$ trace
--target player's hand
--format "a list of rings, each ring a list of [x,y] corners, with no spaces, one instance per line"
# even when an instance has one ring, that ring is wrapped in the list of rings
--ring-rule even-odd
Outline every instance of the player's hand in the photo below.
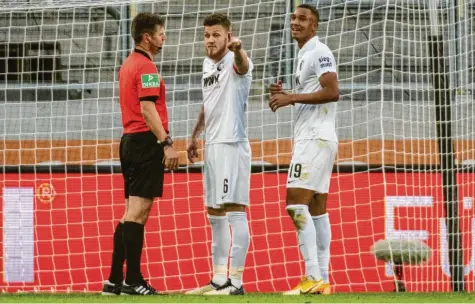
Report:
[[[230,51],[234,52],[239,51],[242,47],[242,42],[239,38],[235,37],[231,37],[231,39],[229,43],[228,42],[227,47]]]
[[[188,147],[187,152],[188,156],[188,160],[192,163],[194,163],[193,158],[197,158],[199,155],[197,151],[198,151],[198,143],[196,139],[192,139],[191,142]]]
[[[283,93],[282,81],[280,79],[278,82],[274,83],[269,86],[269,91],[271,95]]]
[[[274,113],[278,108],[279,108],[287,106],[293,104],[292,101],[292,96],[283,90],[281,93],[272,95],[269,102],[269,106]]]
[[[166,168],[170,170],[175,170],[178,166],[178,155],[175,149],[171,146],[168,146],[164,148],[164,160],[163,160],[165,167]]]

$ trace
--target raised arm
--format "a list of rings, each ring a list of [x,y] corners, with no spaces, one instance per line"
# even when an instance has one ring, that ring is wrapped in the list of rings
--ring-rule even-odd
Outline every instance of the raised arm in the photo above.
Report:
[[[244,75],[248,72],[249,68],[249,61],[247,55],[245,51],[242,47],[242,43],[240,39],[236,37],[232,37],[230,42],[228,44],[228,49],[233,52],[234,52],[235,56],[234,57],[234,66],[236,70],[236,73],[241,74],[239,75]]]

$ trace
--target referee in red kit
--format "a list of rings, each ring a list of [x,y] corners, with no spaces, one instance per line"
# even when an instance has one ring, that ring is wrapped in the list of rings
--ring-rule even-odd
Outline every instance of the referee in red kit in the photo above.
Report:
[[[114,233],[114,245],[111,270],[109,278],[103,285],[103,294],[152,295],[159,293],[143,279],[140,269],[140,265],[144,236],[144,230],[154,198],[162,196],[165,167],[171,170],[178,168],[178,156],[173,146],[173,142],[168,133],[168,118],[165,97],[165,85],[153,60],[153,56],[159,53],[166,38],[163,19],[158,15],[150,13],[138,13],[132,21],[131,33],[135,43],[135,49],[123,63],[119,73],[120,100],[123,128],[123,134],[120,144],[120,160],[124,183],[126,210]],[[124,282],[123,268],[124,260],[127,268]]]

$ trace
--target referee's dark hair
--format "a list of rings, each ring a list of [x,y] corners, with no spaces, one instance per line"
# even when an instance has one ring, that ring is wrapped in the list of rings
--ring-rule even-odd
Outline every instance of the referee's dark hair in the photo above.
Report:
[[[319,13],[315,6],[308,4],[302,4],[296,7],[298,8],[302,8],[307,9],[311,11],[312,15],[314,15],[317,25],[319,22]]]
[[[231,30],[231,23],[228,17],[224,14],[219,13],[215,13],[210,15],[209,15],[205,18],[203,22],[203,26],[209,26],[220,25],[227,30]]]
[[[143,34],[146,33],[153,35],[156,29],[156,25],[164,26],[164,19],[157,14],[150,13],[146,12],[141,12],[136,15],[132,21],[131,30],[131,34],[134,41],[137,44],[141,42]]]

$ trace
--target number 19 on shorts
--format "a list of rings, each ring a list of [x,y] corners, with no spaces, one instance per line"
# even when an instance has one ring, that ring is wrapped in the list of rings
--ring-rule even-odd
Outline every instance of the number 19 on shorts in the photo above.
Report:
[[[291,164],[289,168],[288,177],[289,180],[293,178],[299,178],[301,177],[302,165],[300,164]]]

